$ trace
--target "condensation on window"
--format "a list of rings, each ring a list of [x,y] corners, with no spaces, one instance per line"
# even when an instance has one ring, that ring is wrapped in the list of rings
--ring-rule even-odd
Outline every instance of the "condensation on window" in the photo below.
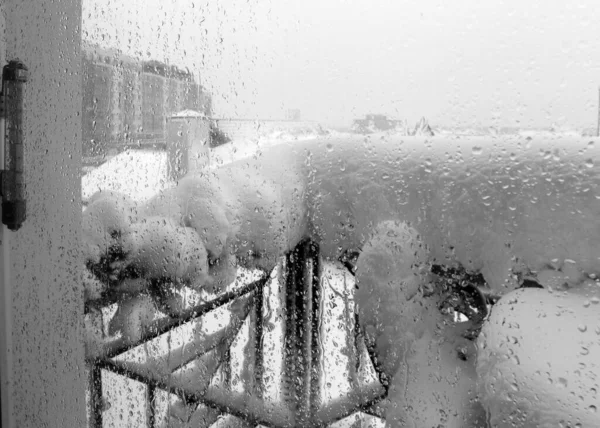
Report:
[[[600,202],[598,166],[598,86],[597,9],[590,1],[574,6],[508,2],[484,6],[471,0],[447,4],[438,2],[252,1],[83,1],[82,39],[83,89],[82,241],[85,306],[88,423],[90,427],[305,426],[360,427],[599,427],[600,285]]]

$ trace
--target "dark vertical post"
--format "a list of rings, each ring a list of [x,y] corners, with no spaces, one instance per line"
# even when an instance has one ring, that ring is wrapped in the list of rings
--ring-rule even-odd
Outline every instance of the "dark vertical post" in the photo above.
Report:
[[[311,358],[310,371],[310,407],[311,421],[316,424],[319,422],[313,420],[320,406],[321,360],[320,326],[321,322],[321,267],[318,243],[310,242],[308,245],[308,253],[307,268],[305,280],[310,292],[310,296],[309,300],[310,304],[311,317],[306,326],[310,333],[311,340],[309,357]]]
[[[222,363],[221,364],[223,372],[223,382],[225,386],[230,390],[232,386],[232,378],[231,355],[231,351],[229,347],[225,352]]]
[[[264,342],[263,321],[263,301],[265,294],[263,291],[263,287],[260,287],[256,290],[254,306],[254,332],[250,332],[254,340],[255,351],[254,360],[254,366],[255,370],[254,377],[254,394],[258,397],[262,398],[263,394],[263,376],[264,370],[263,347]]]
[[[90,390],[89,423],[91,428],[103,428],[103,420],[102,413],[104,409],[102,386],[102,369],[97,365],[93,363],[89,365],[89,376],[88,383]]]
[[[297,338],[296,334],[297,326],[296,298],[299,280],[301,263],[300,261],[302,248],[299,244],[290,254],[286,255],[284,264],[285,276],[284,274],[285,282],[283,296],[284,328],[284,354],[282,380],[285,400],[290,409],[292,414],[296,415],[299,401],[298,392],[299,387],[296,375],[298,362],[297,359]]]
[[[155,420],[155,407],[156,409],[155,402],[156,394],[155,386],[149,384],[146,387],[146,401],[147,405],[146,412],[146,424],[147,428],[155,428],[156,425]]]
[[[284,363],[283,378],[286,401],[295,417],[295,426],[312,426],[314,422],[314,416],[319,405],[320,391],[320,365],[319,334],[320,312],[320,266],[317,246],[309,241],[303,241],[296,247],[292,253],[286,256],[285,265],[285,279],[284,314],[285,319],[284,342]]]

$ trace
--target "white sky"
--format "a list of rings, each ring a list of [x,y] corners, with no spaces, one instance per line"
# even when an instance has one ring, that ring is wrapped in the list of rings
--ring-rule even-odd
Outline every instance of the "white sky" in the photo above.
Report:
[[[301,108],[303,118],[338,124],[349,124],[352,119],[370,112],[379,112],[413,121],[424,115],[435,125],[476,126],[549,126],[553,124],[575,127],[595,127],[600,79],[600,11],[595,0],[561,2],[557,0],[457,0],[453,1],[423,0],[212,0],[84,0],[84,37],[141,56],[166,60],[201,73],[203,82],[213,93],[216,114],[225,117],[260,118],[283,118],[287,108]]]

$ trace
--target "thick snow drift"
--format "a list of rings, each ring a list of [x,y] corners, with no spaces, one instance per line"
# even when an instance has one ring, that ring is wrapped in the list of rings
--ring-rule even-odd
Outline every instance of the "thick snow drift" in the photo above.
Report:
[[[514,291],[503,298],[495,307],[479,338],[479,350],[477,370],[480,395],[490,414],[490,425],[495,428],[571,426],[576,427],[600,427],[598,390],[600,385],[600,301],[597,297],[591,299],[575,294],[568,294],[536,289]]]

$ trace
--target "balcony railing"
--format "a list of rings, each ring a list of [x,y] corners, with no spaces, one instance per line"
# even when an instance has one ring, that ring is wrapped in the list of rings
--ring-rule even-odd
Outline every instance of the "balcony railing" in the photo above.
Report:
[[[377,371],[359,328],[352,301],[353,277],[349,271],[336,278],[343,290],[336,290],[329,284],[331,275],[321,261],[317,244],[304,240],[293,252],[282,258],[273,272],[258,279],[239,284],[220,295],[186,310],[177,317],[164,317],[155,321],[138,340],[117,337],[86,349],[90,385],[89,422],[92,428],[103,427],[105,385],[102,379],[103,370],[145,384],[145,403],[138,403],[140,408],[145,410],[145,418],[141,417],[139,426],[160,427],[156,406],[158,391],[165,391],[179,398],[178,403],[169,407],[168,426],[210,426],[225,415],[232,415],[246,422],[248,426],[288,427],[295,426],[325,426],[360,411],[380,418],[382,414],[377,405],[387,394],[383,374]],[[196,334],[180,346],[172,347],[166,352],[148,352],[148,345],[183,327],[188,326],[219,310],[228,310],[230,320],[210,334]],[[240,336],[245,324],[250,352],[241,357],[231,347]],[[232,375],[233,359],[239,359],[251,375],[242,378]],[[342,394],[335,392],[336,379],[347,378],[349,389]],[[329,371],[331,365],[342,360],[348,363]],[[335,325],[334,312],[338,314],[342,328]],[[136,350],[142,350],[143,358],[132,358]],[[106,306],[116,303],[113,298],[100,303]],[[341,309],[333,312],[329,308],[340,305]],[[338,346],[327,346],[333,340]]]

